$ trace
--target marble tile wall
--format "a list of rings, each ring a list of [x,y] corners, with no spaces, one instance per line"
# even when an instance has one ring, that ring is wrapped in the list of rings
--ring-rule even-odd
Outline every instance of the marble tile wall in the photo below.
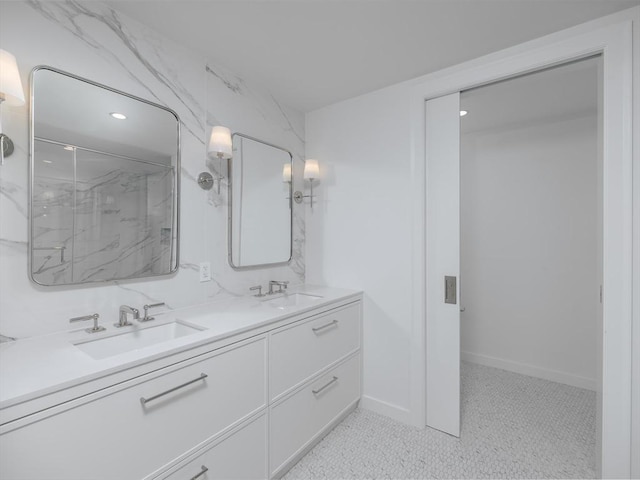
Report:
[[[302,114],[287,108],[258,86],[252,85],[201,55],[179,45],[99,2],[0,1],[0,47],[16,55],[27,95],[29,91],[29,73],[35,65],[49,65],[169,107],[180,115],[182,137],[180,267],[176,274],[152,279],[63,287],[41,287],[30,281],[28,273],[28,107],[2,107],[2,130],[14,140],[16,150],[0,169],[0,334],[20,338],[69,329],[68,318],[98,312],[106,325],[116,319],[119,305],[124,304],[140,307],[145,303],[164,301],[171,309],[246,294],[249,286],[273,279],[288,280],[293,284],[304,282],[304,206],[294,206],[293,261],[287,266],[238,272],[231,269],[227,260],[227,189],[224,180],[220,193],[200,189],[195,181],[200,171],[226,171],[224,166],[206,158],[206,144],[211,127],[219,124],[289,149],[294,154],[294,186],[300,189],[304,154],[304,118]],[[199,262],[211,262],[212,281],[199,283]]]

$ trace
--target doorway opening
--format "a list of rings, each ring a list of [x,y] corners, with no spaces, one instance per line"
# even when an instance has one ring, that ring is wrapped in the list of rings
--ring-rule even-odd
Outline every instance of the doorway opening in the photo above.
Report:
[[[602,54],[602,104],[601,115],[602,149],[602,292],[602,360],[598,362],[602,388],[598,395],[597,441],[598,475],[609,478],[629,478],[634,457],[632,443],[633,354],[632,329],[634,322],[634,275],[638,275],[634,262],[634,207],[638,206],[633,183],[634,149],[633,110],[629,101],[633,98],[633,44],[629,21],[585,26],[581,31],[568,31],[488,57],[485,62],[472,62],[428,78],[414,90],[413,125],[415,130],[413,167],[417,172],[413,197],[417,206],[414,216],[417,224],[413,251],[417,260],[413,277],[415,284],[414,324],[421,341],[414,347],[416,388],[412,397],[418,409],[416,419],[419,423],[458,436],[460,420],[460,315],[458,303],[446,303],[447,277],[459,277],[459,214],[460,92],[473,88],[595,55]]]
[[[460,143],[460,279],[459,291],[461,370],[461,438],[481,432],[495,442],[495,447],[517,461],[513,477],[570,477],[591,478],[597,475],[598,426],[598,394],[602,381],[602,312],[599,289],[602,284],[602,191],[601,56],[597,56],[461,92]]]

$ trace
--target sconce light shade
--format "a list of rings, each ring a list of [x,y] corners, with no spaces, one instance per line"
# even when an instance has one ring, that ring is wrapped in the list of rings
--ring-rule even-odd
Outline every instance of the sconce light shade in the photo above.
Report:
[[[303,178],[308,180],[317,179],[319,178],[319,168],[318,161],[313,159],[306,159],[305,162]]]
[[[5,101],[8,105],[19,106],[25,103],[24,91],[22,87],[20,76],[15,57],[10,53],[4,50],[0,49],[0,98]]]
[[[221,158],[232,158],[232,146],[231,133],[229,128],[221,126],[215,126],[212,130],[208,148],[208,154],[214,156]]]
[[[291,163],[285,163],[283,166],[283,173],[282,171],[283,182],[287,183],[292,181],[292,167]]]

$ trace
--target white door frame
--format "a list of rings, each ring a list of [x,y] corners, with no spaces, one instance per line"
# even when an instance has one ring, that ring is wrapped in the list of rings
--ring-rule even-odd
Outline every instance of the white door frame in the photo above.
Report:
[[[603,152],[604,177],[603,182],[603,281],[605,288],[603,311],[604,330],[603,335],[602,455],[601,474],[608,478],[627,478],[631,477],[632,337],[633,310],[633,190],[632,173],[634,132],[632,128],[633,54],[633,21],[640,23],[640,8],[634,8],[554,34],[420,78],[413,87],[410,99],[413,150],[411,159],[413,199],[413,324],[411,352],[411,401],[412,423],[424,427],[426,406],[425,375],[425,334],[427,321],[425,299],[426,229],[428,221],[425,198],[425,101],[431,99],[599,53],[603,53],[604,87],[603,124],[604,131]],[[640,168],[640,161],[636,158],[635,169]]]

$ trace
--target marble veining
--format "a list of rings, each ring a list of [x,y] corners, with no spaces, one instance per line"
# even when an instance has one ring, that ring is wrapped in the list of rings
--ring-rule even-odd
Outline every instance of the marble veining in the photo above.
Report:
[[[145,71],[149,73],[175,97],[190,114],[190,119],[202,128],[201,114],[190,106],[199,104],[198,100],[185,88],[177,81],[179,76],[171,67],[171,60],[165,61],[161,50],[154,48],[153,43],[146,44],[154,54],[152,59],[161,63],[157,68],[151,61],[150,51],[143,53],[137,43],[139,39],[130,31],[118,12],[100,4],[94,5],[88,5],[84,2],[71,1],[63,2],[40,2],[29,0],[28,4],[50,20],[65,28],[83,42],[107,55],[120,64],[134,81],[144,88],[155,101],[163,104],[163,99],[141,78],[136,75],[125,63],[122,56],[118,55],[103,48],[103,44],[95,37],[93,24],[84,25],[88,19],[94,20],[109,29],[120,41],[122,46],[126,48],[134,57],[138,66],[143,66]],[[188,123],[182,123],[186,128],[190,128]],[[161,72],[160,65],[165,71]]]
[[[206,72],[216,77],[230,90],[234,93],[242,95],[243,94],[243,90],[241,86],[242,80],[237,78],[235,84],[226,78],[222,75],[215,72],[208,64],[205,68]]]
[[[292,253],[291,268],[300,278],[304,278],[305,272],[304,254],[305,252],[304,248],[305,244],[305,223],[304,218],[299,215],[296,210],[294,211],[293,218],[293,229],[296,234],[294,236],[292,246]]]
[[[271,96],[271,99],[278,109],[282,117],[288,126],[284,131],[292,132],[298,139],[302,143],[304,143],[304,140],[296,130],[287,113],[282,106],[275,97]]]
[[[165,302],[162,298],[152,296],[143,290],[138,289],[122,283],[125,281],[115,281],[119,289],[131,292],[136,294],[147,304],[151,304],[164,302],[165,303],[164,307],[168,309],[172,310],[177,307]]]
[[[0,245],[8,249],[12,249],[19,253],[23,253],[26,254],[28,245],[28,242],[24,241],[16,241],[5,239],[0,238]]]
[[[286,142],[288,147],[295,155],[301,152],[300,147],[304,148],[304,137],[301,126],[295,127],[293,121],[290,117],[291,113],[286,111],[284,107],[271,95],[261,95],[251,88],[241,79],[237,79],[235,84],[227,79],[232,74],[228,74],[220,67],[214,67],[209,63],[205,70],[210,74],[208,77],[220,81],[233,95],[245,98],[254,110],[258,111],[262,118],[276,124],[285,135],[292,134],[295,138]],[[210,109],[208,120],[210,121],[215,118],[215,111]],[[210,86],[215,88],[215,83],[210,81]],[[304,161],[304,154],[299,158]],[[277,136],[282,137],[281,133]]]
[[[18,201],[18,196],[26,195],[26,192],[24,188],[18,185],[11,182],[2,181],[2,178],[0,178],[0,197],[4,197],[7,201],[11,202],[16,212],[18,213],[26,219],[28,216],[27,208],[23,204]]]
[[[28,106],[2,108],[2,126],[15,143],[15,152],[0,170],[0,331],[5,336],[21,338],[68,330],[70,317],[97,312],[105,322],[114,322],[119,304],[141,307],[145,303],[164,301],[173,309],[247,294],[249,286],[277,279],[299,284],[304,282],[304,205],[294,205],[293,260],[288,266],[242,272],[232,271],[227,260],[227,183],[223,179],[220,195],[201,190],[195,181],[199,172],[216,170],[217,164],[207,162],[206,147],[211,126],[219,124],[287,148],[294,154],[294,189],[302,189],[302,162],[304,158],[304,116],[287,108],[258,86],[251,85],[231,72],[99,2],[50,2],[30,0],[26,2],[3,2],[0,20],[0,40],[2,47],[15,55],[27,90],[29,73],[35,65],[48,65],[166,106],[177,112],[181,121],[181,220],[179,270],[175,274],[144,280],[127,280],[82,287],[58,287],[51,289],[32,284],[28,275],[28,165],[29,159]],[[117,238],[93,243],[83,255],[97,259],[111,250]],[[199,263],[211,262],[212,282],[199,282]],[[109,206],[109,214],[127,222],[135,218],[137,214]],[[110,267],[107,261],[92,263],[93,272]],[[133,246],[148,237],[142,235],[140,239],[123,240]],[[55,254],[47,253],[49,265],[54,265]],[[145,267],[139,264],[135,271],[143,271]]]

